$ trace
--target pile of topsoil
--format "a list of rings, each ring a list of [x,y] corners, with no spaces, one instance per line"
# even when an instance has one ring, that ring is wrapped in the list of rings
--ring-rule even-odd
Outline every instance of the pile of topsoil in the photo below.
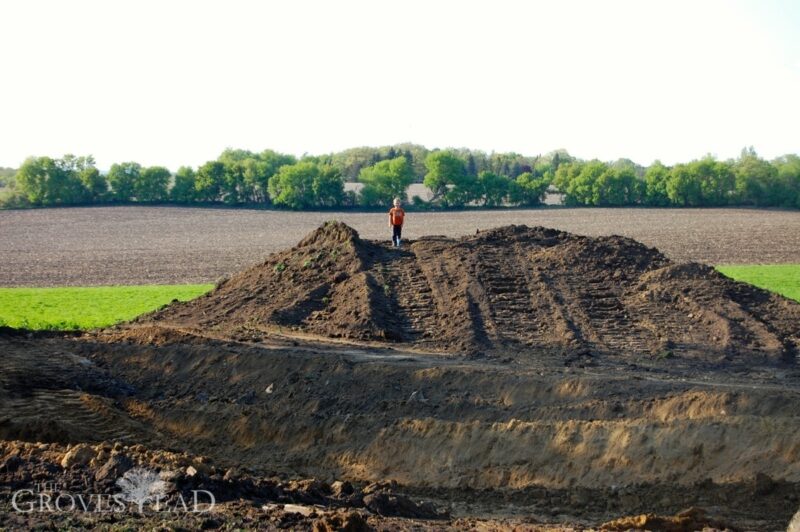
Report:
[[[710,267],[693,263],[675,264],[657,250],[627,238],[616,236],[591,238],[541,227],[507,226],[456,239],[435,236],[407,242],[400,251],[383,242],[361,240],[355,230],[342,223],[328,222],[304,238],[296,247],[268,256],[265,261],[231,277],[207,295],[191,302],[174,304],[138,321],[245,339],[265,334],[310,335],[364,341],[402,342],[420,348],[470,354],[489,353],[556,352],[698,358],[713,362],[745,357],[784,361],[794,360],[800,346],[800,304],[724,277]]]

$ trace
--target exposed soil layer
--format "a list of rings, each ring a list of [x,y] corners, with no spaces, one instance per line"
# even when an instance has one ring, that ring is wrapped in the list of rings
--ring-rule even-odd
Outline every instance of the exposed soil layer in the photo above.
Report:
[[[540,351],[558,352],[588,363],[597,356],[690,358],[716,362],[749,363],[755,360],[794,361],[800,345],[800,304],[729,279],[709,267],[694,263],[674,264],[656,250],[624,237],[584,237],[541,227],[509,226],[461,238],[429,237],[409,242],[401,249],[362,239],[348,225],[330,222],[311,233],[292,249],[271,255],[267,259],[221,284],[216,290],[196,300],[174,306],[139,320],[241,338],[279,330],[355,340],[386,341],[452,353],[535,356]]]
[[[741,368],[666,360],[643,361],[634,365],[601,359],[592,367],[566,366],[558,356],[508,362],[486,359],[470,360],[386,349],[275,339],[252,342],[224,341],[157,327],[141,327],[139,337],[116,341],[107,336],[0,335],[0,439],[55,443],[46,452],[64,453],[63,444],[95,443],[94,453],[116,443],[155,467],[186,467],[195,464],[194,456],[206,456],[214,466],[210,478],[232,469],[246,471],[250,477],[285,481],[315,478],[331,486],[337,480],[350,481],[360,490],[373,483],[398,483],[391,491],[451,512],[451,521],[427,523],[431,528],[491,523],[498,527],[568,524],[577,528],[595,526],[625,515],[675,515],[692,506],[707,508],[712,519],[724,518],[730,526],[761,530],[782,530],[800,503],[800,422],[800,373],[792,366],[769,364]],[[220,517],[222,523],[254,523],[236,518],[273,519],[260,505],[267,500],[258,494],[242,507],[234,506]],[[96,471],[63,472],[58,466],[31,480],[96,477]],[[3,476],[10,463],[0,461],[0,486],[7,493],[25,478]],[[219,498],[239,498],[237,487],[215,484]],[[103,467],[106,457],[88,457],[87,467]],[[320,515],[339,511],[326,501]],[[416,524],[416,520],[392,522],[394,527]],[[8,524],[23,518],[8,511]],[[29,525],[43,516],[25,516]],[[158,449],[180,449],[169,454]]]
[[[358,531],[401,524],[414,525],[416,519],[424,519],[431,525],[452,525],[449,514],[438,509],[430,502],[416,501],[397,491],[397,484],[373,484],[357,486],[341,481],[328,483],[314,479],[292,480],[276,475],[266,478],[238,468],[220,469],[208,457],[148,449],[141,445],[125,446],[118,442],[67,445],[2,441],[0,447],[0,525],[3,529],[49,527],[121,529],[171,525],[196,529],[281,528],[327,530],[349,529]],[[145,490],[137,493],[125,489],[125,480],[144,486]]]
[[[265,477],[240,468],[220,469],[207,457],[147,449],[143,445],[124,446],[118,442],[112,443],[65,445],[8,441],[0,443],[0,525],[4,530],[61,529],[121,530],[150,528],[167,529],[273,530],[277,529],[364,532],[375,530],[436,530],[451,529],[556,531],[595,528],[582,523],[549,524],[533,518],[454,518],[430,502],[401,493],[396,483],[378,483],[355,485],[345,481],[327,482],[315,479],[290,480],[280,475]],[[730,522],[712,516],[702,509],[692,508],[671,516],[644,514],[616,519],[600,525],[600,530],[619,531],[645,529],[653,531],[737,530]],[[145,485],[147,498],[139,501],[124,486],[127,480]]]

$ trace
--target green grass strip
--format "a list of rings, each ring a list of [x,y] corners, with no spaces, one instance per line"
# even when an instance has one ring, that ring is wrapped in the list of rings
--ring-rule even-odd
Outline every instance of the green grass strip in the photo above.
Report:
[[[745,282],[795,300],[800,302],[800,264],[781,264],[777,265],[732,265],[718,266],[717,270],[723,274],[738,281]]]
[[[198,285],[162,285],[37,288],[0,288],[0,325],[33,330],[84,330],[110,326],[120,322],[130,320],[140,315],[157,309],[175,300],[184,301],[198,297],[212,289],[212,284]]]
[[[162,285],[38,288],[0,288],[0,325],[33,330],[84,330],[109,326],[132,319],[140,315],[157,309],[175,300],[184,301],[198,297],[212,289],[212,284],[198,285]],[[721,273],[738,281],[746,282],[800,302],[800,264],[783,264],[779,265],[728,265],[716,267]]]

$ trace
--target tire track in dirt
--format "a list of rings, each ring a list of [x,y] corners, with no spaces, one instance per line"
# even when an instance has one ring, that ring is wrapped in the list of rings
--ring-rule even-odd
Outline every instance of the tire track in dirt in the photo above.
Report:
[[[658,251],[623,237],[587,238],[550,229],[509,226],[458,239],[438,237],[409,242],[400,250],[360,238],[352,228],[332,221],[307,236],[299,245],[278,254],[222,283],[216,290],[192,302],[176,304],[139,320],[140,324],[172,324],[196,331],[212,330],[231,337],[270,327],[356,341],[382,341],[469,355],[529,356],[536,353],[557,352],[589,363],[598,357],[676,357],[709,361],[794,360],[800,335],[800,303],[734,282],[704,264],[674,264]]]

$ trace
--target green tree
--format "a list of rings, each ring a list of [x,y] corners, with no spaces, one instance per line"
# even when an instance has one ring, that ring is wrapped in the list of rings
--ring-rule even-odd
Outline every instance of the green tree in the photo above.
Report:
[[[466,170],[467,174],[477,177],[479,172],[476,159],[474,154],[470,152],[467,157],[466,164]]]
[[[92,201],[91,191],[84,185],[83,176],[90,183],[94,170],[94,160],[91,156],[85,157],[77,157],[68,154],[61,159],[54,159],[47,157],[30,157],[21,166],[15,178],[19,192],[33,205],[48,205],[71,204]]]
[[[564,163],[559,165],[554,182],[559,190],[564,194],[564,204],[569,205],[594,205],[600,196],[597,189],[597,181],[608,169],[608,164],[595,160],[584,163]]]
[[[96,167],[91,166],[83,169],[78,173],[78,177],[86,193],[87,200],[96,203],[102,202],[106,200],[109,188],[108,182],[105,176],[101,175]]]
[[[142,167],[141,165],[135,162],[126,162],[112,165],[107,176],[108,182],[112,189],[111,196],[114,201],[125,202],[131,201],[135,194],[136,183],[140,180]]]
[[[196,175],[194,171],[191,167],[183,166],[178,169],[175,175],[174,183],[169,193],[169,200],[180,203],[190,203],[195,201],[196,195],[196,190],[195,185]]]
[[[667,196],[672,204],[682,206],[696,206],[702,204],[702,192],[699,181],[696,176],[692,174],[692,168],[685,164],[677,164],[671,170],[666,185]]]
[[[238,150],[228,148],[216,159],[225,166],[224,177],[221,182],[220,193],[226,203],[257,202],[269,202],[268,187],[269,179],[275,174],[280,167],[289,164],[293,164],[297,161],[293,156],[283,154],[270,150],[266,150],[260,153],[256,153],[246,150]]]
[[[51,174],[48,186],[52,195],[51,204],[72,204],[93,201],[89,191],[85,186],[81,178],[81,173],[91,173],[95,166],[95,159],[91,156],[75,156],[71,154],[66,154],[60,159],[53,159],[58,171]]]
[[[344,183],[341,173],[339,169],[327,164],[317,164],[318,171],[312,182],[313,201],[315,206],[328,207],[333,207],[342,205],[345,200]]]
[[[235,204],[252,200],[252,191],[246,182],[246,176],[248,169],[252,172],[255,168],[251,162],[255,162],[257,159],[255,154],[248,150],[241,150],[228,148],[218,157],[217,162],[222,163],[224,170],[222,179],[220,181],[220,194],[223,201],[229,204]]]
[[[620,206],[637,204],[638,199],[637,194],[638,192],[637,179],[633,168],[626,166],[616,168],[612,167],[606,167],[594,180],[592,184],[592,199],[591,204],[598,206]]]
[[[359,147],[348,149],[332,155],[330,159],[331,164],[339,169],[346,180],[355,180],[359,175],[361,170],[374,164],[382,159],[380,153],[382,148],[366,147]]]
[[[48,157],[29,157],[23,163],[18,170],[15,177],[18,191],[33,205],[45,205],[49,204],[50,196],[48,183],[51,174],[58,171],[54,161]]]
[[[777,170],[778,175],[777,180],[782,190],[783,199],[778,204],[785,207],[796,207],[800,208],[800,158],[798,155],[790,154],[778,158],[772,163]]]
[[[703,159],[677,165],[670,170],[665,186],[668,198],[674,204],[684,206],[720,206],[734,203],[736,199],[735,177],[731,164],[715,160],[712,156],[708,156]]]
[[[553,184],[557,190],[564,195],[563,201],[565,205],[571,206],[580,204],[576,193],[574,189],[573,181],[576,180],[582,169],[583,163],[576,161],[577,162],[561,164],[557,167],[554,172]]]
[[[225,166],[222,162],[216,161],[208,161],[197,170],[195,181],[196,198],[198,201],[211,202],[219,201],[223,190],[226,171]]]
[[[709,206],[721,206],[726,205],[735,200],[735,177],[731,166],[727,163],[715,160],[711,155],[702,159],[688,163],[689,170],[692,175],[699,183],[701,196],[700,205]]]
[[[257,202],[265,202],[269,200],[268,187],[269,180],[282,166],[294,164],[298,161],[291,155],[283,154],[270,150],[265,150],[258,154],[256,160],[247,160],[245,166],[245,184],[251,191],[253,200]]]
[[[171,175],[167,168],[159,166],[152,166],[144,169],[141,173],[140,178],[135,182],[134,193],[137,201],[144,202],[157,202],[166,201],[169,196],[168,192]]]
[[[271,200],[277,205],[283,205],[293,209],[301,209],[311,207],[314,203],[314,191],[313,187],[315,178],[319,175],[319,169],[316,163],[309,161],[302,161],[292,165],[282,166],[278,171],[269,181],[268,187]]]
[[[414,180],[415,175],[411,166],[406,157],[401,156],[393,159],[381,161],[372,166],[363,168],[359,175],[359,181],[364,184],[360,194],[360,203],[364,205],[388,205],[396,196],[405,202],[407,198],[407,189]]]
[[[246,190],[245,179],[246,168],[245,161],[239,161],[226,165],[221,184],[221,194],[224,202],[230,204],[236,204],[247,200],[249,195]]]
[[[734,164],[733,168],[736,194],[740,203],[759,206],[782,205],[784,198],[784,193],[778,179],[779,172],[777,167],[760,158],[752,147],[742,150],[740,157]]]
[[[576,158],[572,156],[564,149],[560,149],[548,153],[541,157],[539,164],[545,164],[550,166],[554,172],[563,164],[578,162]]]
[[[447,206],[460,207],[479,200],[481,197],[481,190],[477,178],[465,172],[458,175],[458,179],[453,182],[453,186],[449,188],[445,195],[445,203]]]
[[[511,152],[509,153],[492,153],[488,158],[487,165],[490,172],[514,179],[525,171],[529,171],[535,163],[535,158],[526,157],[516,153]]]
[[[646,171],[644,177],[645,188],[643,200],[645,204],[652,206],[666,206],[670,204],[670,199],[667,193],[667,183],[670,173],[669,169],[659,161],[655,161]]]
[[[249,158],[241,162],[243,183],[242,200],[257,203],[264,203],[268,201],[268,180],[270,176],[266,175],[266,164],[262,161],[256,158]]]
[[[431,202],[441,202],[446,205],[455,206],[461,206],[475,199],[477,195],[477,178],[467,175],[465,162],[451,151],[437,151],[429,154],[424,162],[428,171],[423,182],[425,186],[431,190],[432,194]]]
[[[509,199],[511,203],[519,205],[530,206],[535,206],[540,205],[543,201],[551,181],[549,176],[536,177],[530,172],[526,172],[519,175],[510,185]]]
[[[621,165],[615,168],[601,161],[594,160],[584,163],[576,162],[560,164],[555,174],[554,184],[564,195],[564,202],[568,205],[583,205],[616,206],[634,204],[639,201],[640,187],[633,169],[626,165]]]
[[[484,206],[500,206],[504,204],[509,193],[511,179],[488,171],[481,171],[477,177],[477,184],[479,191],[478,196],[482,198]]]
[[[2,167],[0,167],[0,187],[13,188],[15,182],[14,177],[17,173],[17,169]]]
[[[620,158],[608,165],[616,170],[628,170],[632,171],[634,175],[638,178],[643,178],[646,169],[636,163],[630,159],[626,158]]]

